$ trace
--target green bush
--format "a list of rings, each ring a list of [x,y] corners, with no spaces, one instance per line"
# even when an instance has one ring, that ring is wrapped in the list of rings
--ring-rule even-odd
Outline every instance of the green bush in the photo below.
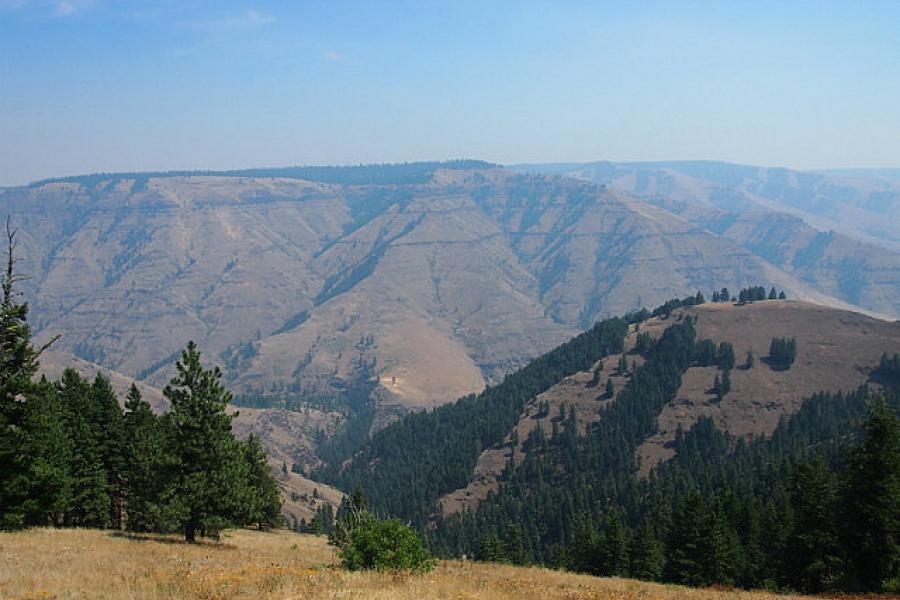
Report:
[[[332,536],[329,542],[339,548],[339,554],[343,567],[350,570],[398,570],[420,572],[428,572],[435,566],[436,562],[422,545],[421,541],[415,530],[396,519],[381,520],[366,510],[356,511],[342,522],[337,535]]]

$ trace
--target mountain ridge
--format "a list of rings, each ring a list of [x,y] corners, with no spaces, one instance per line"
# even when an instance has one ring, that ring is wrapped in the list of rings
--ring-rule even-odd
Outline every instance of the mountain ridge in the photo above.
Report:
[[[848,308],[853,307],[777,268],[745,248],[674,213],[611,188],[567,178],[517,174],[489,164],[437,163],[327,170],[321,178],[348,180],[328,183],[276,177],[185,175],[140,178],[100,175],[6,190],[0,202],[21,229],[26,270],[34,277],[24,287],[33,302],[37,337],[63,332],[60,348],[82,359],[162,387],[185,340],[194,338],[209,357],[224,363],[229,387],[249,406],[303,406],[350,415],[360,411],[345,399],[363,389],[373,410],[369,427],[377,429],[407,411],[439,405],[479,390],[601,318],[696,291],[763,283],[785,289],[789,295]]]

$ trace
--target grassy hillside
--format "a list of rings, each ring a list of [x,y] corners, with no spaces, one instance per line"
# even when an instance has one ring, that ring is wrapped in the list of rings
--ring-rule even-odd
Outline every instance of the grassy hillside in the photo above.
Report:
[[[882,353],[893,353],[900,343],[900,323],[877,320],[865,315],[788,299],[737,305],[729,303],[710,303],[676,310],[671,317],[654,317],[636,327],[632,325],[624,342],[630,366],[644,363],[642,355],[633,353],[639,332],[658,337],[682,314],[697,317],[697,337],[732,343],[740,366],[732,374],[732,390],[719,403],[711,390],[718,368],[694,366],[687,369],[676,395],[657,416],[658,429],[640,445],[637,456],[641,475],[647,475],[653,467],[674,457],[677,428],[687,431],[702,417],[711,417],[719,429],[736,437],[770,436],[782,418],[795,414],[804,401],[820,391],[849,391],[866,382]],[[595,363],[591,368],[571,375],[528,401],[521,413],[515,430],[504,437],[503,444],[483,449],[469,484],[442,497],[441,506],[447,514],[474,507],[499,487],[499,480],[510,458],[520,465],[530,433],[540,427],[548,435],[563,406],[574,409],[580,433],[585,434],[614,399],[605,395],[606,380],[611,379],[616,393],[623,388],[630,375],[615,370],[616,355]],[[789,371],[772,370],[760,359],[749,370],[743,365],[748,349],[758,359],[765,358],[771,338],[790,335],[798,340],[799,358]],[[592,383],[593,368],[603,362],[597,381]],[[544,402],[549,410],[542,414],[538,408]],[[514,434],[519,443],[510,447]]]
[[[671,600],[688,597],[703,600],[759,600],[791,597],[764,593],[721,590],[701,590],[611,578],[601,578],[536,568],[525,568],[465,561],[443,561],[433,573],[420,576],[395,573],[345,572],[336,567],[334,554],[323,538],[284,532],[228,531],[220,543],[189,545],[168,537],[128,538],[113,533],[93,530],[41,529],[0,535],[0,597],[20,600],[85,598],[100,599],[290,599],[301,598],[410,599],[439,598],[445,599],[524,600],[556,598],[605,600],[620,599]]]

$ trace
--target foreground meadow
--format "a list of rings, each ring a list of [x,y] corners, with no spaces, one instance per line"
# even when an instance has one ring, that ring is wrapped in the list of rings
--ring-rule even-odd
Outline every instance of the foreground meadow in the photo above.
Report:
[[[442,561],[433,572],[423,576],[394,573],[350,573],[337,568],[335,555],[323,538],[286,532],[230,531],[217,543],[184,544],[176,538],[159,537],[132,538],[106,531],[42,529],[0,534],[0,599],[188,599],[221,600],[258,598],[267,599],[440,599],[529,600],[556,598],[572,600],[640,599],[657,600],[682,598],[744,600],[790,598],[765,593],[718,590],[698,590],[618,579],[592,577],[536,568],[526,568],[461,561]]]

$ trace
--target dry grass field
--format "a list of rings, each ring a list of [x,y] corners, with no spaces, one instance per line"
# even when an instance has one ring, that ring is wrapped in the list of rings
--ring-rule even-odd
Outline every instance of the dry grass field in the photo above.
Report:
[[[195,599],[211,600],[250,599],[438,599],[531,600],[555,598],[573,600],[674,600],[680,598],[739,600],[789,599],[766,593],[723,590],[699,590],[619,579],[599,578],[536,568],[526,568],[459,561],[442,561],[434,572],[424,575],[397,573],[350,573],[337,568],[332,550],[322,538],[285,532],[261,532],[245,530],[228,532],[219,543],[184,544],[175,538],[155,537],[135,539],[104,531],[39,529],[25,532],[0,534],[0,598],[21,600],[80,599]]]

